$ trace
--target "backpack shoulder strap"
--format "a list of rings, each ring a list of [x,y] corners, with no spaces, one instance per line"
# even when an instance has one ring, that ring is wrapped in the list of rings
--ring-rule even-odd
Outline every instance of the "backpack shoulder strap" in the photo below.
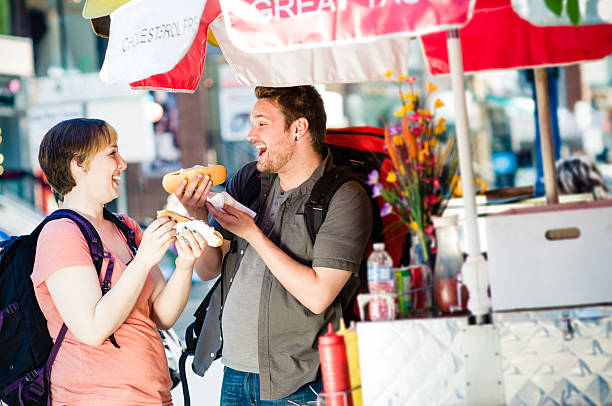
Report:
[[[329,171],[325,172],[321,178],[316,182],[312,190],[305,209],[305,215],[307,228],[313,245],[318,232],[325,219],[330,203],[336,191],[345,183],[352,180],[357,180],[351,174],[350,169],[345,167],[332,167]]]
[[[103,208],[103,214],[104,218],[114,223],[116,227],[120,230],[125,237],[133,256],[135,256],[137,251],[137,247],[135,241],[135,233],[126,223],[123,218],[113,213],[106,208]]]
[[[37,238],[44,225],[48,222],[56,219],[67,218],[73,221],[80,229],[88,244],[93,262],[97,273],[100,274],[102,266],[102,262],[105,254],[103,248],[101,238],[91,223],[86,219],[75,211],[67,209],[60,209],[55,211],[45,218],[43,221],[31,235],[33,235]]]

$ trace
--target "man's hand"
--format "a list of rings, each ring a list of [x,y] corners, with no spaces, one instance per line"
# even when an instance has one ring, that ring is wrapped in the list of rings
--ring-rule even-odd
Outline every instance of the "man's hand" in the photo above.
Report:
[[[205,206],[223,228],[244,239],[250,242],[254,238],[260,233],[260,229],[255,223],[252,217],[251,217],[246,213],[239,210],[230,205],[225,204],[223,208],[226,213],[224,213],[216,209],[212,204],[207,202]]]
[[[202,174],[200,174],[187,184],[187,180],[183,180],[176,189],[174,193],[185,208],[190,216],[200,220],[208,221],[208,211],[206,207],[206,199],[212,186],[208,175],[206,175],[202,181]],[[198,186],[199,181],[203,182]]]

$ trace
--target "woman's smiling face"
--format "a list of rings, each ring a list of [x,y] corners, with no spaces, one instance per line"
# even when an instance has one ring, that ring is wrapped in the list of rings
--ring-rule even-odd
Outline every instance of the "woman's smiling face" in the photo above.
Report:
[[[127,167],[126,163],[119,153],[116,142],[106,146],[96,153],[89,163],[87,170],[87,177],[88,183],[91,182],[92,189],[89,190],[96,194],[103,194],[99,197],[104,201],[111,201],[119,196],[119,182],[121,175],[121,171]],[[112,138],[116,140],[116,133],[114,129],[109,126],[109,131],[113,134]]]

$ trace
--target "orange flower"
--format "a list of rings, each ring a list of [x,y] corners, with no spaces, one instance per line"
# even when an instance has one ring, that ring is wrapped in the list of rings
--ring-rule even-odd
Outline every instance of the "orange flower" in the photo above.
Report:
[[[397,152],[394,146],[390,136],[388,127],[385,127],[384,132],[384,137],[388,152],[394,167],[398,169],[403,170],[400,160],[397,154]]]
[[[436,91],[438,87],[437,85],[430,82],[428,84],[428,92],[431,93],[435,92]]]
[[[444,106],[444,104],[442,100],[438,98],[438,99],[435,100],[434,107],[436,108],[440,108]]]
[[[410,130],[409,125],[409,121],[408,116],[404,116],[402,123],[402,133],[403,133],[406,145],[408,146],[410,159],[414,159],[417,154],[417,148],[416,139]]]

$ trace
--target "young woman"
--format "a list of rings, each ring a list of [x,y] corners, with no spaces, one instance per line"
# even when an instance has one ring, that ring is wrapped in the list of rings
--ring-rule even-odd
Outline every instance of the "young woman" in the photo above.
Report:
[[[190,232],[174,232],[174,222],[167,218],[155,220],[143,233],[133,220],[126,216],[120,217],[135,233],[138,253],[133,257],[123,233],[110,221],[103,217],[103,205],[118,197],[119,176],[127,166],[117,149],[117,133],[105,121],[81,118],[61,122],[48,131],[40,145],[39,162],[50,184],[63,198],[62,208],[73,210],[85,217],[94,226],[101,238],[104,249],[114,260],[111,289],[102,296],[101,285],[109,260],[105,258],[98,277],[86,241],[77,225],[68,219],[54,220],[46,224],[39,236],[32,278],[38,302],[47,320],[50,334],[55,340],[63,323],[67,325],[68,331],[54,362],[51,375],[51,390],[53,405],[88,405],[99,404],[132,405],[171,405],[170,380],[164,349],[157,329],[168,329],[174,324],[184,308],[189,295],[194,262],[200,255],[206,243],[201,235]],[[172,243],[176,245],[178,254],[175,270],[167,284],[157,264]],[[108,339],[112,334],[119,348]]]

